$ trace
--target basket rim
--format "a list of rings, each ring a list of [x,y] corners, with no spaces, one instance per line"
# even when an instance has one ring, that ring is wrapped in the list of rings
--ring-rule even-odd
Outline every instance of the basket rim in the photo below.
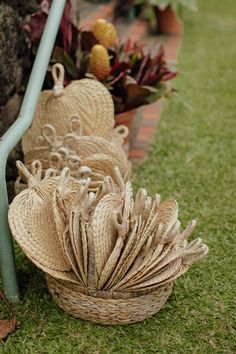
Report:
[[[98,289],[86,287],[79,284],[74,283],[64,280],[56,278],[46,273],[45,272],[45,277],[47,285],[50,291],[51,286],[54,287],[55,283],[57,287],[63,291],[63,288],[68,291],[75,293],[81,294],[91,299],[96,299],[109,301],[116,302],[122,300],[122,301],[129,300],[133,299],[133,300],[137,299],[141,297],[145,297],[150,296],[166,289],[168,290],[173,288],[174,282],[166,283],[154,289],[148,290],[130,291],[132,292],[124,291],[98,290]]]

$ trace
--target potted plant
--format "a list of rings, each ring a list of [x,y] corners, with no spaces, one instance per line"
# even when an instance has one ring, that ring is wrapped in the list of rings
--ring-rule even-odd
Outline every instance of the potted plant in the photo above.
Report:
[[[183,9],[186,8],[193,11],[197,10],[196,0],[129,0],[125,2],[124,1],[116,0],[115,17],[123,16],[127,17],[130,12],[134,13],[134,18],[141,14],[149,18],[150,22],[154,24],[156,28],[157,26],[158,33],[167,34],[179,34],[182,30],[182,25],[181,21],[179,17]]]
[[[179,18],[179,14],[180,14],[183,8],[188,8],[189,10],[196,11],[197,9],[196,0],[147,0],[148,5],[152,5],[156,18],[158,31],[159,33],[176,34],[180,33],[182,30],[182,24]]]
[[[137,17],[141,14],[144,6],[144,0],[125,0],[127,1],[120,0],[116,0],[115,3],[115,9],[114,14],[116,19],[117,18],[122,17],[129,20],[132,20]]]
[[[167,65],[164,55],[164,50],[162,46],[159,49],[157,54],[153,55],[150,50],[139,44],[128,40],[122,44],[118,42],[114,27],[109,24],[104,20],[97,20],[93,27],[92,31],[84,31],[80,32],[79,48],[79,64],[78,68],[80,77],[90,76],[94,77],[103,83],[109,90],[113,98],[115,109],[115,119],[117,125],[124,124],[130,128],[135,114],[135,109],[147,104],[152,103],[164,96],[168,96],[172,91],[166,82],[176,76],[176,70]],[[108,26],[108,33],[110,30],[110,43],[109,38],[106,32],[106,26]]]
[[[100,19],[95,22],[91,31],[78,30],[69,19],[69,2],[68,9],[61,25],[51,59],[51,64],[58,62],[64,65],[65,69],[65,85],[74,79],[80,79],[88,77],[101,81],[107,88],[110,92],[113,98],[115,110],[115,118],[117,125],[124,124],[130,128],[135,114],[134,110],[143,105],[154,102],[164,96],[169,96],[172,91],[166,83],[176,76],[176,70],[168,66],[164,56],[164,50],[161,46],[157,54],[152,55],[151,51],[140,45],[129,40],[122,44],[118,39],[115,27],[112,24]],[[37,14],[33,14],[27,28],[31,41],[33,50],[37,48],[38,40],[40,36],[39,29],[43,27],[35,24],[36,20],[38,24],[44,23],[47,15],[47,8],[41,7]],[[44,88],[52,88],[53,84],[50,69],[49,69]]]
[[[76,53],[78,46],[78,36],[79,32],[77,27],[78,23],[73,23],[72,18],[72,5],[71,0],[67,0],[58,32],[52,54],[51,60],[51,64],[58,62],[62,63],[66,67],[65,78],[65,83],[69,82],[73,79],[78,79],[78,71],[75,65],[77,56]],[[39,44],[48,15],[51,4],[51,0],[42,0],[39,5],[37,11],[28,16],[26,23],[24,25],[24,29],[28,36],[28,42],[33,58],[36,54]],[[50,66],[44,83],[44,89],[51,89],[53,85],[52,77],[50,73],[51,69]]]

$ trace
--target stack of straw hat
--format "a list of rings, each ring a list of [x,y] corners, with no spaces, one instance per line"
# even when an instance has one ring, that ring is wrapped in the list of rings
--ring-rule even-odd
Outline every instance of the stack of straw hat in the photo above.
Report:
[[[178,217],[178,207],[175,199],[161,202],[158,194],[153,198],[149,197],[145,189],[140,189],[134,199],[131,182],[123,180],[118,168],[114,170],[115,181],[109,176],[99,183],[87,178],[82,181],[70,176],[69,168],[64,168],[60,176],[48,175],[40,181],[39,175],[33,176],[22,163],[18,162],[18,167],[28,182],[28,187],[16,196],[10,207],[9,214],[9,223],[14,238],[32,262],[45,272],[48,288],[55,302],[69,314],[101,324],[124,324],[140,321],[154,314],[163,307],[172,290],[173,282],[194,263],[207,254],[209,248],[199,239],[188,242],[188,238],[195,226],[195,221],[191,221],[185,230],[181,232]]]

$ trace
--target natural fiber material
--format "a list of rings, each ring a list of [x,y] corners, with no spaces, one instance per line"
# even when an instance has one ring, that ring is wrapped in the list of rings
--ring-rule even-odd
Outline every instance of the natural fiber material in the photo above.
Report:
[[[121,127],[110,132],[109,141],[102,137],[98,136],[83,136],[83,125],[78,117],[74,115],[70,119],[70,132],[60,137],[53,125],[49,124],[42,126],[40,135],[38,137],[34,149],[25,153],[24,160],[26,166],[34,176],[33,166],[36,161],[40,160],[41,164],[41,175],[45,176],[46,171],[50,169],[58,176],[64,167],[69,167],[71,171],[71,175],[75,178],[80,180],[89,176],[94,181],[101,182],[106,175],[111,175],[115,180],[114,167],[118,166],[125,181],[131,174],[131,164],[128,160],[126,155],[122,147],[123,140],[127,133],[126,127]],[[17,179],[15,185],[15,192],[17,194],[26,187],[26,182],[21,174]]]
[[[42,176],[45,176],[46,171],[53,170],[54,175],[58,175],[64,167],[70,167],[72,177],[80,180],[89,177],[94,181],[99,182],[107,175],[111,175],[115,180],[114,169],[117,165],[125,181],[131,174],[131,164],[128,160],[122,146],[128,134],[127,128],[123,126],[113,129],[114,123],[114,111],[113,102],[110,94],[106,88],[95,80],[86,79],[73,82],[65,88],[63,87],[64,77],[64,67],[60,64],[55,64],[52,69],[52,73],[54,80],[54,90],[42,92],[36,111],[32,126],[23,138],[22,143],[24,155],[24,160],[26,167],[30,170],[35,161],[40,160],[42,167]],[[16,194],[25,188],[25,181],[23,176],[18,176],[15,186]]]
[[[157,312],[165,303],[171,291],[174,281],[188,269],[190,265],[207,255],[208,249],[201,239],[186,241],[197,223],[193,220],[182,233],[178,216],[178,207],[176,201],[172,200],[161,202],[158,194],[153,198],[149,197],[145,189],[140,189],[134,199],[131,183],[123,180],[118,168],[113,171],[114,179],[106,177],[98,189],[91,192],[91,179],[87,178],[80,182],[70,177],[68,168],[64,168],[60,177],[50,176],[40,181],[39,164],[34,178],[25,167],[18,163],[18,167],[28,180],[29,188],[19,194],[10,206],[9,215],[9,223],[14,237],[31,260],[47,274],[48,287],[56,303],[66,311],[76,316],[98,323],[106,324],[127,323],[139,321]]]
[[[172,285],[169,284],[147,294],[130,298],[123,298],[122,294],[114,294],[114,298],[103,298],[97,295],[97,292],[91,292],[91,294],[84,294],[81,290],[71,289],[68,287],[68,283],[56,280],[49,276],[46,276],[46,280],[48,287],[53,299],[63,310],[76,317],[96,323],[104,325],[118,325],[138,322],[150,317],[163,308],[172,290]]]
[[[52,69],[52,73],[54,80],[54,86],[53,90],[43,91],[40,96],[32,126],[23,137],[22,142],[23,152],[26,153],[33,150],[38,139],[41,134],[42,126],[49,124],[53,125],[59,136],[63,136],[71,131],[71,122],[69,118],[74,114],[78,116],[83,126],[83,135],[93,135],[106,137],[107,133],[114,127],[114,107],[112,98],[110,94],[103,84],[95,80],[89,79],[84,79],[71,82],[67,87],[63,88],[64,76],[64,67],[60,64],[55,64]]]

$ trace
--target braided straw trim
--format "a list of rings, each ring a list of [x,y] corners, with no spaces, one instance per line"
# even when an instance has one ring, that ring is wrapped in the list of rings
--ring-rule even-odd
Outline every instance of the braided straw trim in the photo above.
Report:
[[[120,279],[120,275],[123,271],[124,267],[126,267],[126,260],[132,253],[136,241],[137,231],[142,223],[141,216],[140,219],[136,220],[135,224],[129,234],[126,241],[122,251],[122,253],[111,276],[104,288],[105,289],[109,289]]]
[[[60,308],[61,308],[66,312],[74,316],[96,323],[106,325],[126,324],[138,322],[150,317],[158,312],[165,304],[172,290],[172,284],[161,287],[155,291],[145,295],[127,299],[120,298],[116,299],[103,298],[90,296],[69,288],[66,283],[60,282],[46,275],[47,286],[54,300]]]

